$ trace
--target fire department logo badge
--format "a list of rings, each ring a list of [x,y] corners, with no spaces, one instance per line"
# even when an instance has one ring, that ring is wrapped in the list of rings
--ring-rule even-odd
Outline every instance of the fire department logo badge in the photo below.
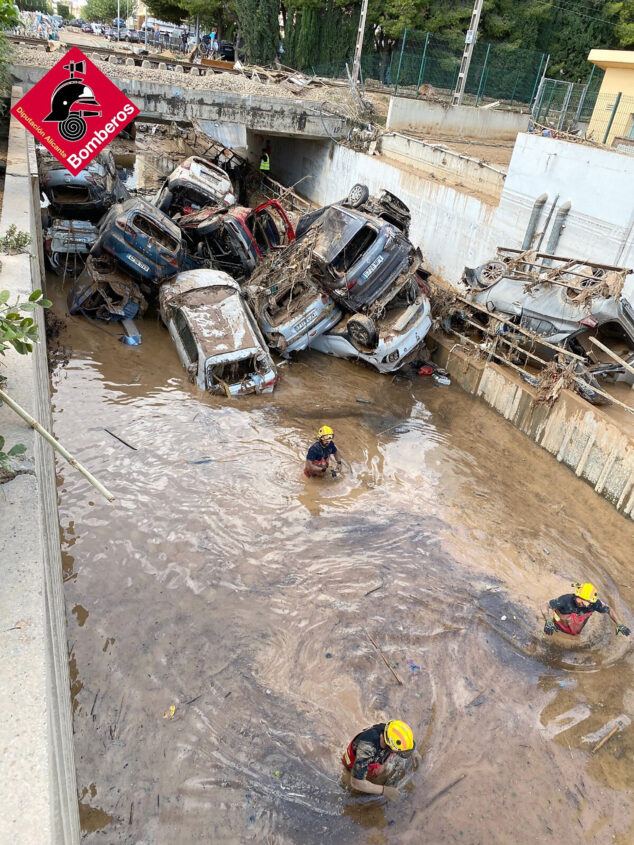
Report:
[[[131,121],[138,115],[139,110],[77,47],[73,47],[11,110],[12,115],[24,125],[73,175],[77,175]]]

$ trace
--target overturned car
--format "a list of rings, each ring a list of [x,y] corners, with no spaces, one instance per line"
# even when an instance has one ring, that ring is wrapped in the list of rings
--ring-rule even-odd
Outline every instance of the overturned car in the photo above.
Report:
[[[89,256],[83,273],[71,288],[66,299],[70,314],[78,314],[106,321],[116,321],[144,316],[148,304],[141,286],[120,271],[110,256],[97,257]],[[145,293],[149,292],[148,286],[144,286]]]
[[[74,176],[56,159],[48,153],[40,154],[39,173],[40,188],[50,204],[49,213],[58,218],[95,220],[101,217],[112,205],[129,197],[127,190],[118,177],[113,154],[108,150],[103,150],[80,172]]]
[[[243,394],[272,392],[277,381],[276,369],[252,314],[241,296],[239,284],[221,270],[199,269],[179,274],[175,279],[162,285],[159,296],[161,316],[173,340],[179,357],[190,377],[202,389],[229,397]]]
[[[152,204],[173,218],[197,211],[206,206],[230,206],[235,204],[234,187],[225,170],[213,163],[197,156],[191,156],[177,166],[164,182],[154,199]]]

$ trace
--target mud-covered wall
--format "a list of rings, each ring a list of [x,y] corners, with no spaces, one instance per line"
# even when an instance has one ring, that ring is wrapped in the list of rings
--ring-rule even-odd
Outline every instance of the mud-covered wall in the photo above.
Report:
[[[463,105],[455,106],[449,104],[391,96],[387,119],[387,128],[398,131],[402,130],[455,137],[509,139],[514,139],[518,133],[527,130],[530,115],[492,109],[478,108]]]

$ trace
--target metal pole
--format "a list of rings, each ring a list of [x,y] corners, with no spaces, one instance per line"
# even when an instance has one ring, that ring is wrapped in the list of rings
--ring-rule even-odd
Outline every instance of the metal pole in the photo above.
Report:
[[[574,119],[575,127],[580,122],[581,115],[593,77],[597,65],[593,65],[591,69],[590,75],[588,81],[585,85],[581,95],[579,103],[575,116],[575,121]]]
[[[121,41],[120,40],[120,0],[117,0],[117,42]]]
[[[426,61],[426,57],[430,34],[431,33],[427,32],[425,42],[424,48],[419,74],[418,81],[417,85],[416,98],[418,98],[418,92],[423,79]]]
[[[407,28],[404,29],[403,39],[400,54],[395,85],[394,93],[397,94],[398,84],[400,80],[400,76],[402,65],[404,50],[406,42],[407,32]]]
[[[481,93],[485,83],[487,71],[487,66],[491,46],[490,42],[487,46],[487,49],[483,66],[480,78],[477,92],[475,105],[478,106],[480,98]]]
[[[477,39],[477,34],[481,12],[482,10],[483,0],[475,0],[471,18],[470,25],[465,37],[465,45],[463,54],[452,100],[452,105],[458,105],[462,103],[464,93],[470,64],[475,43]]]
[[[531,112],[532,112],[538,96],[545,80],[546,74],[550,59],[550,54],[548,54],[546,59],[541,77],[538,88],[537,93],[535,100],[531,99]],[[541,63],[540,66],[541,69]]]
[[[517,88],[518,83],[519,81],[520,71],[518,71],[515,82],[511,98],[511,107],[512,107],[514,100],[515,95]]]
[[[546,121],[556,88],[557,80],[551,80],[553,83],[551,90],[550,96],[547,103],[545,113],[542,120]],[[541,105],[540,103],[540,109],[538,114],[537,121],[538,122],[540,121],[541,113],[541,107],[543,104],[543,100]]]
[[[606,130],[602,143],[606,144],[610,132],[612,127],[615,116],[619,106],[622,95],[622,92],[618,92]]]
[[[369,0],[363,0],[359,22],[353,67],[352,76],[352,81],[355,87],[358,83],[360,65],[363,45],[365,26],[366,21],[368,4]]]
[[[568,109],[573,89],[573,83],[568,83],[568,89],[564,99],[564,103],[563,103],[559,121],[556,129],[561,130],[563,126],[566,113]]]

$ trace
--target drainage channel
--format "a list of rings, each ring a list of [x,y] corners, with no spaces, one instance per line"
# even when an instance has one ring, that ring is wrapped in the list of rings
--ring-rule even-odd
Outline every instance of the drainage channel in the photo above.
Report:
[[[630,692],[633,680],[630,648],[603,616],[593,619],[579,641],[543,637],[539,607],[577,581],[593,581],[618,615],[630,624],[632,527],[605,502],[487,407],[455,386],[445,387],[411,369],[383,377],[365,366],[303,351],[282,367],[275,394],[231,400],[207,395],[191,384],[155,311],[139,320],[144,342],[135,348],[118,343],[119,329],[66,313],[67,285],[51,275],[47,286],[57,318],[59,355],[52,374],[55,434],[117,497],[109,506],[66,463],[57,465],[78,787],[84,842],[220,842],[335,843],[353,837],[376,842],[409,842],[425,829],[428,841],[477,843],[515,839],[517,827],[529,827],[537,842],[570,825],[607,842],[632,840]],[[389,717],[411,724],[423,758],[418,770],[405,772],[400,805],[352,795],[340,784],[340,754],[359,729]],[[331,425],[346,465],[340,477],[311,481],[302,474],[304,456],[321,424]],[[139,158],[118,161],[138,189],[145,168]],[[623,727],[594,758],[588,752],[618,722]],[[388,671],[371,638],[397,674]]]

